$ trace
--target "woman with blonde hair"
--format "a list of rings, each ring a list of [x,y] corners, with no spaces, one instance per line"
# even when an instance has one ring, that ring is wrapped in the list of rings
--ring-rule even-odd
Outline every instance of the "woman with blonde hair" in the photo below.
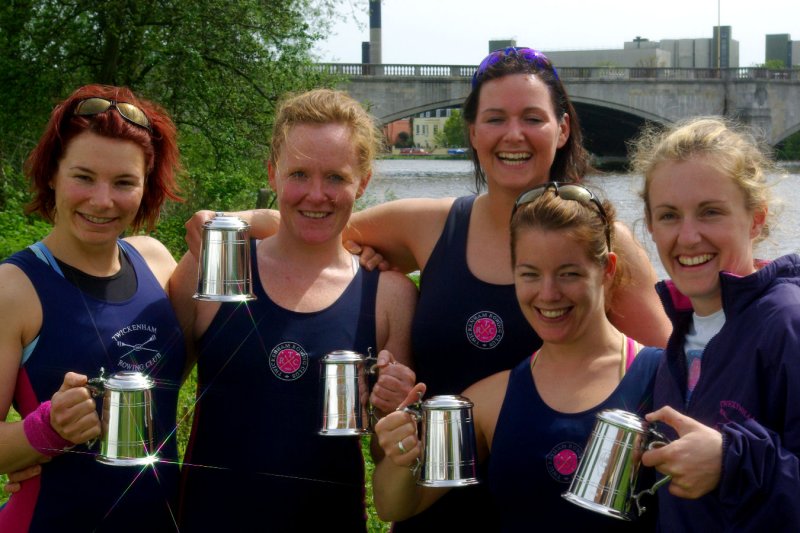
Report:
[[[341,234],[349,220],[355,202],[368,186],[379,137],[371,118],[358,102],[341,92],[321,88],[284,99],[277,111],[269,162],[269,183],[277,196],[281,218],[276,234],[264,240],[250,242],[255,300],[239,305],[193,300],[198,262],[190,252],[183,257],[171,281],[179,318],[197,344],[198,385],[195,418],[184,464],[180,531],[249,530],[257,523],[273,531],[305,531],[335,528],[345,531],[365,531],[364,467],[359,438],[321,436],[320,360],[334,350],[351,350],[365,355],[378,352],[379,377],[371,392],[370,402],[382,413],[394,410],[414,383],[414,373],[410,369],[410,326],[416,300],[416,287],[398,272],[368,272],[341,245]]]
[[[674,327],[657,374],[654,393],[655,412],[647,415],[649,421],[662,423],[673,442],[643,455],[642,462],[672,477],[668,488],[659,490],[659,525],[665,531],[800,531],[800,423],[800,257],[793,253],[770,261],[755,260],[754,244],[767,233],[770,189],[766,173],[772,164],[749,134],[720,117],[703,117],[678,124],[666,131],[646,134],[636,145],[635,167],[644,177],[643,197],[647,225],[669,279],[658,284],[658,292]]]

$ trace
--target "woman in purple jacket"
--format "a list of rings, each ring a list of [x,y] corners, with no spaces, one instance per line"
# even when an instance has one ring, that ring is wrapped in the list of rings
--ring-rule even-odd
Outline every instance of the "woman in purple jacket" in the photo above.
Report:
[[[654,395],[655,412],[646,417],[653,422],[662,422],[673,443],[644,454],[643,463],[672,478],[668,488],[659,491],[659,527],[665,531],[800,531],[800,476],[798,459],[800,444],[800,257],[792,253],[767,263],[754,261],[754,244],[768,233],[768,185],[765,173],[770,161],[748,135],[717,117],[690,120],[666,132],[645,134],[638,144],[635,168],[645,176],[643,195],[647,225],[670,279],[657,287],[674,328],[658,370]]]

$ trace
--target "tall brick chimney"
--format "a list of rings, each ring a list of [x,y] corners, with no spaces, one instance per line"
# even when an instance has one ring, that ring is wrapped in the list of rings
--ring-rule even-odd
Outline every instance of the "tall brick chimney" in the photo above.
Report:
[[[370,27],[369,62],[370,64],[382,64],[381,41],[381,0],[369,0]]]

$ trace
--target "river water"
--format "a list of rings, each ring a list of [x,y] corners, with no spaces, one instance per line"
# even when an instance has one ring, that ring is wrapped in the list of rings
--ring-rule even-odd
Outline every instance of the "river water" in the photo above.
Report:
[[[435,198],[466,195],[475,192],[471,161],[466,160],[385,159],[377,162],[374,176],[367,190],[366,202],[375,203],[393,199],[419,197]],[[763,258],[773,258],[787,253],[800,251],[800,165],[786,165],[786,175],[770,177],[774,186],[771,212],[775,214],[773,218],[770,237],[758,245],[757,256]],[[637,197],[642,185],[641,177],[634,174],[610,173],[587,177],[587,183],[600,188],[616,208],[618,218],[626,223],[645,247],[660,278],[666,276],[644,225],[641,200]]]

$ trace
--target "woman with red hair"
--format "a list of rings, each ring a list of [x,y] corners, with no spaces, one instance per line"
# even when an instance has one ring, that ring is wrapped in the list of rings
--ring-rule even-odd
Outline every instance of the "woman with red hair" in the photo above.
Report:
[[[173,437],[178,391],[185,360],[184,339],[166,294],[167,280],[177,264],[165,247],[154,238],[140,235],[120,238],[126,230],[153,229],[165,199],[177,199],[176,174],[180,167],[175,125],[160,106],[136,96],[127,88],[93,85],[81,87],[54,108],[44,133],[24,167],[35,195],[27,209],[52,223],[52,231],[40,241],[10,257],[0,265],[0,412],[5,417],[12,403],[24,420],[0,423],[0,472],[18,471],[40,463],[42,475],[21,481],[20,488],[0,511],[1,531],[168,530],[175,527],[171,510],[177,487],[176,443]],[[153,391],[155,450],[163,461],[149,466],[110,466],[97,463],[91,444],[102,432],[96,403],[86,384],[104,372],[111,374],[120,371],[138,371],[157,383]]]

